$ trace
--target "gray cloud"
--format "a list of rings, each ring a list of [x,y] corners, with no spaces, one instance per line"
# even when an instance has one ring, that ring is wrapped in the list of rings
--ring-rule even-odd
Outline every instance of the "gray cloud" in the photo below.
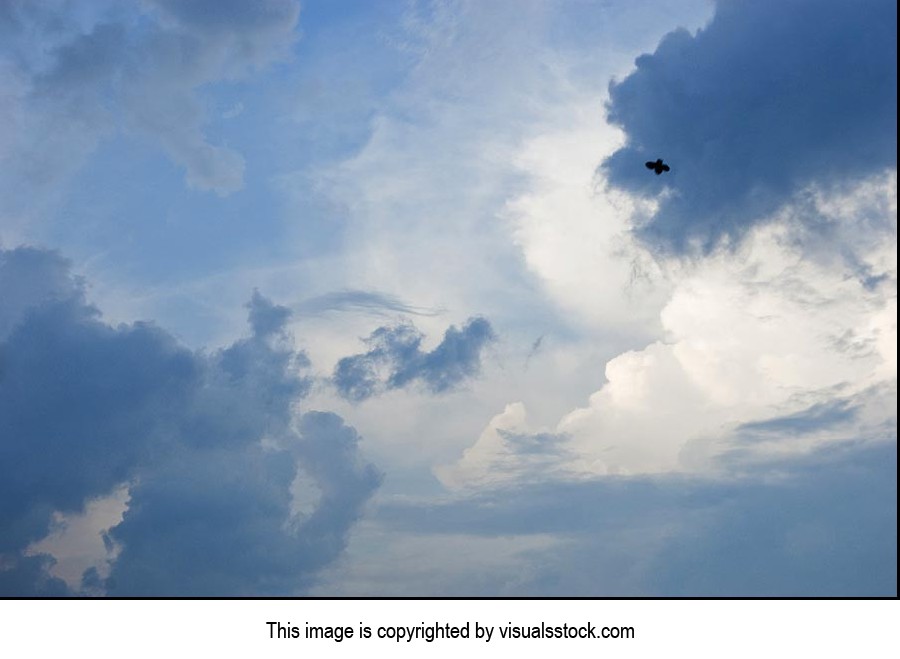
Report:
[[[295,307],[298,312],[304,314],[318,314],[330,311],[361,311],[379,315],[385,315],[389,312],[394,312],[414,315],[429,316],[438,315],[438,311],[407,304],[395,296],[374,291],[352,290],[353,289],[331,292],[305,300]]]
[[[712,22],[694,36],[681,29],[668,34],[653,53],[638,57],[636,71],[610,87],[609,119],[624,129],[628,143],[602,164],[611,184],[641,195],[656,196],[665,188],[658,211],[637,228],[639,235],[649,243],[669,250],[684,251],[695,240],[707,250],[723,236],[738,238],[754,222],[772,212],[807,184],[840,185],[896,166],[897,6],[893,0],[875,0],[861,4],[850,0],[790,1],[775,3],[735,0],[719,2]],[[648,175],[643,162],[663,156],[673,169],[660,177]]]
[[[333,413],[313,412],[302,415],[290,446],[282,450],[262,450],[257,444],[224,449],[217,447],[185,447],[142,473],[140,482],[131,488],[131,501],[122,522],[109,532],[113,540],[123,545],[106,583],[109,594],[156,596],[187,595],[271,596],[291,594],[310,584],[313,572],[332,561],[345,548],[347,531],[358,518],[363,505],[380,483],[380,473],[357,458],[358,435]],[[303,521],[292,516],[291,488],[299,467],[312,477],[321,495],[312,514]]]
[[[0,321],[0,463],[0,592],[10,595],[59,593],[63,583],[48,576],[49,556],[25,556],[26,547],[49,534],[55,513],[81,513],[90,499],[107,495],[123,483],[129,485],[130,503],[122,521],[107,534],[118,550],[107,582],[95,571],[85,575],[85,592],[107,591],[118,595],[185,595],[292,594],[308,583],[314,571],[334,559],[342,549],[347,532],[381,478],[358,454],[358,435],[335,415],[311,412],[296,418],[293,405],[309,391],[310,379],[302,374],[309,361],[294,348],[284,325],[290,313],[255,292],[248,306],[252,334],[212,353],[190,351],[152,322],[110,327],[86,301],[82,284],[68,273],[68,263],[52,252],[23,248],[0,252],[0,283],[4,291]],[[307,519],[296,517],[291,485],[302,471],[321,493]]]
[[[49,570],[55,562],[51,556],[45,554],[34,556],[21,556],[16,559],[14,569],[4,569],[0,566],[0,593],[4,596],[31,597],[62,597],[71,596],[72,592],[64,581],[49,574]]]
[[[565,451],[565,442],[569,439],[568,435],[557,433],[518,433],[499,429],[498,434],[510,445],[515,447],[515,451],[520,455],[543,456],[555,458]]]
[[[763,438],[775,435],[799,435],[813,432],[819,429],[851,422],[856,418],[859,408],[855,406],[848,400],[840,399],[816,404],[807,409],[797,413],[770,419],[742,424],[736,429],[736,433],[741,439],[746,441],[755,438]]]
[[[386,533],[417,536],[534,537],[550,534],[559,540],[548,550],[531,550],[518,556],[521,564],[506,583],[493,583],[489,594],[477,580],[453,584],[456,595],[579,596],[895,596],[897,592],[896,434],[891,441],[868,443],[850,442],[798,458],[746,468],[741,473],[729,472],[724,478],[660,477],[611,477],[575,482],[547,481],[484,492],[466,498],[437,503],[396,502],[382,505],[374,516]],[[477,574],[478,564],[471,564],[468,572]]]
[[[528,365],[531,360],[540,350],[542,346],[545,335],[542,334],[533,342],[529,351],[525,359],[524,366],[527,370]]]
[[[246,305],[249,311],[248,320],[255,336],[268,337],[284,331],[284,327],[291,314],[288,308],[273,304],[259,293],[258,290],[254,290],[251,301]]]
[[[480,369],[482,349],[495,338],[489,322],[483,318],[470,318],[461,330],[453,326],[448,328],[441,343],[431,352],[423,352],[420,347],[423,336],[411,324],[406,323],[391,327],[381,327],[374,331],[366,341],[371,348],[368,352],[341,359],[335,368],[333,380],[340,394],[350,400],[361,401],[383,390],[400,388],[420,379],[433,394],[443,392],[457,385],[467,378],[476,375]]]
[[[2,304],[0,304],[0,340],[4,339],[30,308],[50,303],[72,299],[81,300],[81,283],[71,275],[69,262],[54,253],[34,248],[22,247],[14,250],[4,250],[0,247],[0,288],[3,292]],[[41,276],[35,276],[35,272],[39,272]]]

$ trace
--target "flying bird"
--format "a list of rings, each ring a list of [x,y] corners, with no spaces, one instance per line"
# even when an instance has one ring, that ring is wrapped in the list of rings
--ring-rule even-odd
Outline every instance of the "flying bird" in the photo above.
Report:
[[[659,175],[663,172],[667,172],[671,170],[668,165],[664,164],[662,159],[657,159],[655,162],[649,161],[645,163],[647,168],[655,171],[656,175]]]

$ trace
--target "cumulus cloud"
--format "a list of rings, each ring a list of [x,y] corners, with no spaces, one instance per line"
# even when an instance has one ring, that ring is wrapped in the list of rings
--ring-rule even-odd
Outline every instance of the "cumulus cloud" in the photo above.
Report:
[[[455,487],[497,486],[544,473],[578,478],[596,474],[641,474],[679,471],[701,473],[720,468],[724,462],[764,460],[776,455],[799,455],[844,440],[886,441],[896,436],[896,178],[878,176],[838,195],[812,191],[782,208],[772,222],[754,228],[736,250],[721,250],[701,260],[667,265],[673,293],[659,315],[664,337],[640,349],[624,352],[607,362],[603,387],[591,395],[587,405],[567,413],[552,429],[535,428],[527,421],[524,406],[512,405],[492,420],[477,441],[455,463],[435,471],[445,484]],[[547,434],[567,438],[541,457],[547,463],[538,471],[531,467],[534,457],[516,437]],[[809,223],[815,221],[820,240],[810,240]]]
[[[95,3],[76,11],[64,3],[7,2],[0,13],[4,47],[0,48],[0,87],[4,89],[7,133],[0,137],[0,158],[17,166],[4,183],[12,195],[23,183],[31,191],[51,189],[52,184],[76,168],[103,137],[122,129],[145,135],[158,142],[174,162],[184,168],[188,186],[225,195],[242,188],[244,163],[240,154],[224,144],[213,144],[204,133],[206,115],[200,88],[211,83],[239,78],[286,54],[293,40],[300,7],[294,0],[271,0],[259,3],[229,2],[173,2],[153,0],[139,4]]]
[[[609,120],[626,131],[627,144],[607,158],[602,170],[612,185],[659,200],[659,208],[638,226],[639,235],[652,245],[680,253],[695,244],[708,251],[723,237],[740,238],[749,226],[766,219],[799,189],[814,183],[823,186],[855,181],[896,166],[897,58],[896,33],[897,5],[891,0],[874,0],[863,5],[849,0],[792,1],[773,4],[734,0],[719,2],[713,20],[694,35],[682,29],[667,34],[654,52],[637,58],[635,71],[610,87]],[[663,177],[648,176],[643,161],[662,156],[673,168]]]
[[[3,291],[3,302],[0,306],[0,339],[4,339],[30,308],[40,306],[46,303],[58,302],[68,299],[80,299],[81,289],[79,281],[71,275],[69,265],[65,260],[43,250],[34,248],[22,247],[14,250],[0,250],[0,287]],[[40,276],[36,277],[34,272],[40,272]]]
[[[0,550],[0,580],[6,594],[53,593],[63,584],[46,574],[53,561],[47,554],[29,555],[26,550],[49,533],[57,516],[82,513],[90,500],[109,495],[125,484],[130,496],[122,521],[108,531],[111,552],[108,576],[92,570],[84,575],[86,592],[102,591],[120,595],[186,595],[291,594],[308,584],[312,574],[340,553],[347,533],[381,478],[358,454],[359,436],[335,415],[310,412],[298,417],[294,406],[309,390],[306,355],[295,350],[285,327],[290,312],[255,292],[248,306],[251,335],[210,353],[188,351],[164,330],[148,322],[110,327],[85,299],[83,284],[69,273],[67,263],[55,253],[34,249],[0,250],[0,283],[4,291],[0,345]],[[318,494],[310,502],[295,501],[295,481],[302,472]]]
[[[402,388],[415,381],[422,381],[431,392],[440,393],[453,388],[467,378],[476,375],[480,369],[482,349],[495,338],[490,323],[484,318],[477,317],[469,319],[461,329],[452,326],[447,329],[440,344],[427,353],[420,348],[423,336],[411,323],[380,327],[365,340],[371,349],[365,353],[343,358],[336,365],[333,377],[334,383],[341,395],[349,400],[362,401],[386,389]]]
[[[572,456],[568,455],[567,445],[570,439],[567,435],[543,430],[535,430],[529,421],[525,406],[518,402],[507,405],[503,412],[493,417],[472,447],[465,450],[457,464],[441,466],[435,469],[436,474],[444,484],[452,488],[469,487],[491,487],[503,483],[520,483],[560,476],[565,477],[571,475],[565,464]]]
[[[71,592],[66,582],[59,578],[50,575],[49,570],[55,563],[54,559],[45,553],[37,556],[19,556],[14,562],[7,560],[0,570],[0,592],[6,597],[10,596],[31,597],[63,597],[70,596]]]
[[[359,436],[335,414],[311,411],[300,418],[289,445],[267,450],[254,443],[224,449],[219,447],[185,447],[153,467],[142,471],[140,481],[131,488],[131,500],[121,523],[110,530],[111,539],[122,546],[105,584],[110,595],[140,594],[147,596],[196,595],[285,595],[309,585],[314,572],[332,561],[344,548],[347,532],[358,518],[362,507],[380,482],[380,474],[371,466],[360,461],[357,452]],[[310,514],[304,518],[293,514],[292,484],[297,477],[298,467],[311,478],[319,495]]]

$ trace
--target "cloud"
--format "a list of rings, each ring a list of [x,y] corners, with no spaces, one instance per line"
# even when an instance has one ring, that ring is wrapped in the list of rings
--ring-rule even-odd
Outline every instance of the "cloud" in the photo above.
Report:
[[[646,205],[623,194],[609,194],[597,188],[595,170],[602,155],[612,153],[621,143],[620,132],[598,120],[597,113],[602,106],[604,96],[599,90],[594,93],[566,93],[564,119],[548,121],[520,144],[512,162],[529,183],[505,202],[503,216],[511,225],[512,237],[529,269],[553,303],[556,318],[590,335],[596,344],[598,336],[617,337],[617,346],[637,345],[655,335],[659,309],[665,302],[665,282],[658,266],[630,234],[629,217]]]
[[[742,424],[737,428],[737,432],[746,437],[756,437],[774,434],[805,434],[840,423],[848,423],[856,420],[859,408],[844,400],[835,400],[812,405],[807,409],[791,414],[766,420]]]
[[[628,143],[605,160],[602,171],[612,185],[643,196],[658,198],[659,208],[637,227],[639,235],[651,245],[680,253],[695,243],[708,252],[722,238],[740,239],[749,227],[764,220],[800,190],[814,184],[824,187],[844,185],[896,167],[897,5],[891,0],[874,0],[863,5],[849,0],[792,1],[774,4],[735,0],[719,2],[713,21],[693,35],[682,29],[667,34],[654,52],[637,58],[635,71],[610,87],[609,120],[624,129]],[[662,156],[673,168],[663,177],[649,176],[642,163]]]
[[[212,143],[205,134],[206,115],[201,89],[217,82],[238,79],[288,54],[300,10],[296,0],[271,0],[262,3],[174,2],[149,0],[140,4],[96,3],[77,11],[62,3],[5,2],[0,18],[5,47],[0,48],[0,80],[3,84],[9,134],[0,137],[0,159],[16,164],[15,173],[3,178],[4,188],[27,208],[35,191],[54,190],[55,184],[75,170],[103,138],[123,130],[150,137],[166,151],[171,159],[184,169],[188,186],[226,196],[243,186],[244,159],[228,145]],[[29,194],[19,191],[24,184]]]
[[[700,260],[666,264],[673,291],[660,316],[663,337],[639,349],[626,351],[606,362],[606,383],[591,395],[587,404],[564,415],[554,427],[533,427],[522,404],[507,405],[457,461],[434,471],[450,487],[494,487],[548,475],[581,478],[597,474],[706,473],[722,468],[723,461],[759,461],[778,455],[798,455],[851,438],[883,442],[896,424],[896,235],[896,178],[878,176],[840,194],[816,192],[779,210],[777,221],[753,228],[735,249],[719,250]],[[567,438],[543,455],[540,469],[533,468],[534,456],[513,438],[548,435]],[[817,240],[810,240],[809,222],[815,220]]]
[[[452,326],[447,329],[441,343],[429,352],[422,351],[420,347],[423,337],[412,324],[406,323],[390,327],[381,327],[374,331],[366,341],[372,347],[368,352],[341,359],[335,367],[333,380],[341,395],[349,400],[362,401],[385,389],[401,388],[416,380],[421,380],[432,393],[440,393],[451,389],[467,378],[476,375],[480,369],[482,349],[495,338],[490,322],[483,318],[477,317],[469,319],[461,329]],[[386,377],[379,373],[387,368]]]
[[[331,311],[361,311],[383,316],[388,312],[397,312],[407,314],[429,316],[437,315],[439,311],[410,305],[395,296],[374,291],[354,290],[342,290],[328,293],[304,300],[295,307],[300,314],[319,314]]]
[[[46,574],[53,561],[48,554],[26,555],[26,549],[49,534],[58,516],[81,514],[91,500],[110,495],[124,484],[130,496],[122,521],[107,531],[112,542],[108,577],[95,570],[85,575],[85,589],[121,595],[185,595],[292,594],[308,584],[314,572],[337,556],[363,505],[380,482],[380,475],[358,455],[359,436],[334,414],[309,412],[298,417],[294,407],[309,391],[308,359],[295,349],[285,327],[289,312],[255,292],[248,306],[251,335],[212,353],[188,351],[163,329],[146,322],[109,326],[85,299],[83,283],[68,273],[68,264],[54,252],[23,248],[0,251],[0,283],[10,295],[0,307],[0,437],[0,558],[0,577],[7,595],[57,592],[61,583]],[[303,473],[318,494],[310,502],[295,501],[295,480]]]
[[[283,332],[285,325],[291,314],[288,308],[274,304],[260,294],[258,290],[254,290],[250,302],[246,305],[249,311],[248,320],[255,336],[268,337]]]
[[[35,248],[22,247],[14,250],[0,250],[0,287],[4,291],[3,302],[0,306],[0,339],[4,339],[21,320],[30,308],[48,303],[59,302],[69,299],[81,299],[81,283],[71,275],[68,262],[55,253]],[[34,272],[39,272],[41,276],[35,276]]]
[[[131,489],[131,501],[121,523],[109,531],[112,540],[123,545],[106,582],[111,595],[140,594],[146,596],[194,595],[269,596],[291,594],[310,584],[312,573],[331,562],[345,547],[347,530],[358,520],[362,507],[382,480],[379,473],[357,457],[358,435],[336,415],[322,412],[304,413],[289,446],[269,451],[252,444],[225,449],[186,447],[142,475],[139,483]],[[320,494],[311,513],[304,519],[293,514],[292,486],[299,466],[311,478]]]
[[[71,592],[67,584],[62,579],[49,575],[49,569],[56,563],[51,556],[43,554],[36,556],[23,556],[17,558],[12,569],[6,565],[0,566],[0,593],[5,597],[63,597],[70,596]]]
[[[525,406],[519,402],[507,405],[503,412],[492,418],[475,443],[465,450],[458,463],[436,467],[435,474],[449,488],[490,488],[500,484],[531,482],[571,474],[566,464],[571,458],[567,446],[571,438],[563,433],[555,433],[544,430],[535,430],[530,424]]]
[[[896,426],[891,441],[870,444],[848,441],[801,455],[711,477],[679,475],[593,478],[574,481],[563,479],[521,480],[507,487],[477,491],[439,501],[397,500],[380,504],[365,530],[387,543],[428,543],[434,550],[413,566],[395,565],[390,577],[417,569],[445,590],[429,590],[427,594],[535,596],[895,596],[897,583]],[[513,548],[507,569],[497,566],[494,555],[472,556],[462,570],[440,554],[443,543],[477,545],[489,538],[503,538]],[[361,557],[334,570],[358,571],[357,561],[375,576],[352,595],[372,594],[392,586],[378,582],[378,570]],[[494,567],[487,590],[480,575],[486,566]],[[553,538],[550,547],[534,546],[537,538]],[[403,594],[414,596],[427,593],[408,589]]]

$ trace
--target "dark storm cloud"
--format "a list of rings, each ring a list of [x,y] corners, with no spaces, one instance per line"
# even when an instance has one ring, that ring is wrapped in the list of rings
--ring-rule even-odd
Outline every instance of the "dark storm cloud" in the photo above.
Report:
[[[380,483],[380,474],[370,465],[362,463],[357,456],[358,435],[335,414],[317,412],[301,416],[298,435],[287,449],[264,450],[255,444],[235,448],[183,449],[156,467],[145,470],[139,483],[131,489],[131,500],[122,522],[110,531],[111,538],[124,546],[114,563],[106,586],[112,595],[140,594],[145,596],[188,595],[272,596],[290,594],[309,584],[312,573],[334,559],[346,545],[346,533],[359,516],[363,505]],[[321,495],[312,514],[305,520],[292,519],[290,487],[299,466],[312,477]]]
[[[14,250],[4,250],[0,247],[0,290],[2,294],[0,309],[0,339],[4,339],[30,308],[51,302],[73,299],[80,300],[81,290],[79,281],[71,276],[69,263],[55,253],[33,248],[22,247]],[[41,276],[35,276],[35,272],[39,272]]]
[[[14,569],[4,569],[0,565],[0,595],[5,596],[32,597],[63,597],[73,595],[64,580],[50,576],[48,569],[56,562],[49,556],[45,554],[33,556],[21,556],[17,558]]]
[[[694,36],[682,29],[667,34],[654,52],[637,58],[635,72],[610,86],[609,120],[623,128],[628,142],[602,165],[611,184],[642,195],[654,196],[667,187],[657,212],[638,227],[639,235],[649,243],[668,250],[683,251],[695,240],[706,250],[724,236],[738,238],[752,224],[778,208],[802,187],[812,183],[828,185],[846,182],[896,166],[897,8],[895,0],[873,0],[861,3],[850,0],[789,0],[772,4],[750,0],[722,0],[711,23]],[[673,170],[660,177],[648,175],[643,161],[663,157]]]
[[[461,330],[452,326],[447,330],[441,343],[431,352],[423,352],[420,347],[423,336],[409,323],[376,329],[366,341],[371,348],[368,352],[341,359],[334,370],[333,380],[340,394],[347,399],[361,401],[383,390],[400,388],[420,379],[433,394],[449,390],[467,378],[475,375],[480,371],[482,349],[495,338],[490,324],[485,318],[470,318]]]
[[[751,467],[719,479],[683,476],[614,477],[578,482],[547,482],[483,492],[469,498],[437,504],[396,503],[381,506],[375,515],[389,532],[467,534],[487,537],[553,534],[562,541],[548,551],[531,551],[515,583],[497,586],[510,595],[621,596],[892,596],[897,594],[897,456],[895,433],[891,441],[835,446],[804,457]],[[457,595],[482,594],[478,582],[457,588]]]
[[[123,483],[129,485],[130,503],[122,522],[108,533],[120,550],[105,584],[96,572],[86,575],[85,585],[119,595],[290,594],[307,584],[313,571],[332,560],[342,550],[346,534],[379,482],[379,475],[357,456],[358,435],[335,415],[309,412],[294,423],[293,405],[307,393],[310,379],[301,374],[308,359],[294,349],[284,326],[290,313],[255,292],[248,306],[251,335],[211,354],[187,350],[165,331],[148,322],[110,327],[86,301],[81,283],[70,275],[65,261],[53,253],[25,248],[0,252],[0,375],[0,593],[11,595],[58,592],[62,584],[45,573],[51,558],[25,556],[26,547],[49,534],[56,513],[81,513],[90,499],[107,495]],[[322,493],[307,521],[293,516],[292,482],[301,469]]]

